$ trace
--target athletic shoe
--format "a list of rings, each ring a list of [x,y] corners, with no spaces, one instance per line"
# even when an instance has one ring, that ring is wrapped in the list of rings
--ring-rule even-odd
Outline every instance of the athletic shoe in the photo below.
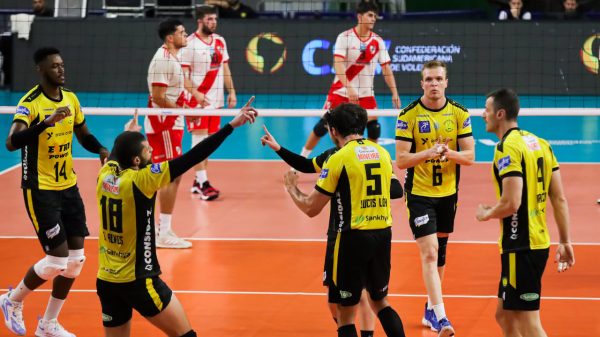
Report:
[[[455,332],[450,322],[447,318],[442,318],[444,319],[439,320],[438,324],[439,326],[439,332],[438,337],[447,337],[454,336]]]
[[[0,296],[0,307],[2,312],[4,316],[5,324],[9,330],[13,333],[17,335],[22,336],[26,334],[26,328],[23,319],[23,302],[19,302],[13,301],[9,299],[12,290],[9,290],[9,292]]]
[[[200,196],[202,200],[210,201],[215,199],[218,198],[220,191],[210,185],[209,181],[205,181],[202,185],[200,190],[201,190]]]
[[[173,231],[170,230],[163,234],[159,232],[156,239],[156,246],[159,248],[166,248],[181,249],[190,248],[192,245],[192,243],[183,239],[178,237]]]
[[[41,337],[76,337],[76,335],[65,330],[56,319],[46,320],[40,319],[34,336]]]
[[[195,179],[193,183],[193,185],[190,190],[191,193],[196,194],[201,194],[201,186],[199,182]]]
[[[429,327],[432,331],[437,332],[439,331],[439,326],[437,318],[433,309],[427,309],[427,303],[425,303],[425,309],[424,316],[422,319],[422,324],[425,326]]]

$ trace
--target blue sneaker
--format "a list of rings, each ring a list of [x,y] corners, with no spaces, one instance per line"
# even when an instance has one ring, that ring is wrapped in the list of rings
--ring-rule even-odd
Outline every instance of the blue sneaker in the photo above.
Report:
[[[23,303],[21,302],[11,301],[9,298],[11,291],[0,296],[0,308],[3,314],[4,318],[5,324],[10,331],[17,335],[22,336],[26,334],[25,325],[23,321]]]
[[[437,332],[439,331],[439,325],[435,313],[433,309],[427,309],[427,302],[425,305],[425,309],[424,316],[422,320],[422,324],[427,327],[429,327],[432,331]]]
[[[450,322],[447,318],[442,318],[438,323],[439,328],[439,332],[438,337],[447,337],[454,336],[455,332]]]

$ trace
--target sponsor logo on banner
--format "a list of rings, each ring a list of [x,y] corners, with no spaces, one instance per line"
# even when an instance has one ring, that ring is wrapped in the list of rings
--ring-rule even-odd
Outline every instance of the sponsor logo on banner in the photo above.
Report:
[[[599,74],[600,60],[600,34],[596,34],[587,38],[584,43],[580,51],[581,60],[586,70],[594,74]]]
[[[397,129],[402,130],[407,130],[408,128],[408,123],[404,121],[400,120],[398,120],[396,126]]]
[[[260,74],[273,74],[282,68],[286,60],[287,54],[287,50],[283,39],[276,34],[271,32],[264,32],[257,35],[251,39],[246,48],[246,59],[251,68]]]
[[[371,146],[360,146],[355,148],[355,153],[359,161],[379,160],[380,159],[380,155],[376,148]]]
[[[27,116],[30,114],[30,110],[27,107],[23,106],[18,106],[16,110],[16,114],[19,114]]]
[[[419,132],[422,133],[430,133],[431,131],[431,127],[429,121],[419,121],[418,124],[419,128]]]
[[[161,173],[161,167],[159,163],[155,163],[157,164],[152,164],[150,168],[150,171],[153,173],[157,174]]]
[[[510,165],[511,161],[510,155],[499,159],[498,162],[498,169],[500,172],[507,168]]]

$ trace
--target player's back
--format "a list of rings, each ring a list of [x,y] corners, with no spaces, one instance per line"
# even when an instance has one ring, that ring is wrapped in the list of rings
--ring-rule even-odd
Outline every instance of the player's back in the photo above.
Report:
[[[330,156],[323,168],[317,184],[327,190],[332,192],[330,226],[330,231],[365,230],[388,228],[392,223],[390,201],[390,184],[392,176],[392,164],[390,155],[384,148],[369,140],[359,139],[350,141],[339,150]]]
[[[550,146],[548,142],[527,131],[515,128],[508,131],[496,147],[493,169],[497,194],[501,196],[502,179],[511,176],[519,176],[523,178],[522,201],[517,213],[501,220],[502,228],[502,236],[500,240],[501,251],[513,251],[533,249],[544,249],[549,247],[550,241],[546,220],[547,200],[553,170],[558,170],[558,164]]]
[[[170,182],[170,174],[168,170],[168,162],[153,164],[139,170],[129,169],[121,170],[117,162],[110,161],[101,168],[98,176],[96,192],[99,212],[101,222],[99,230],[99,243],[100,249],[98,278],[106,281],[120,283],[133,281],[140,278],[154,276],[160,274],[160,267],[157,260],[154,242],[155,233],[154,224],[154,211],[156,192],[160,187],[165,186]]]

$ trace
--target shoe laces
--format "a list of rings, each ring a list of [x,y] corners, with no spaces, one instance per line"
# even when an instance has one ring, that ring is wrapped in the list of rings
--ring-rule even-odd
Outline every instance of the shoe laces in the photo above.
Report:
[[[43,320],[44,328],[45,328],[45,332],[51,334],[50,336],[60,336],[71,335],[56,319],[53,319],[49,320]]]

